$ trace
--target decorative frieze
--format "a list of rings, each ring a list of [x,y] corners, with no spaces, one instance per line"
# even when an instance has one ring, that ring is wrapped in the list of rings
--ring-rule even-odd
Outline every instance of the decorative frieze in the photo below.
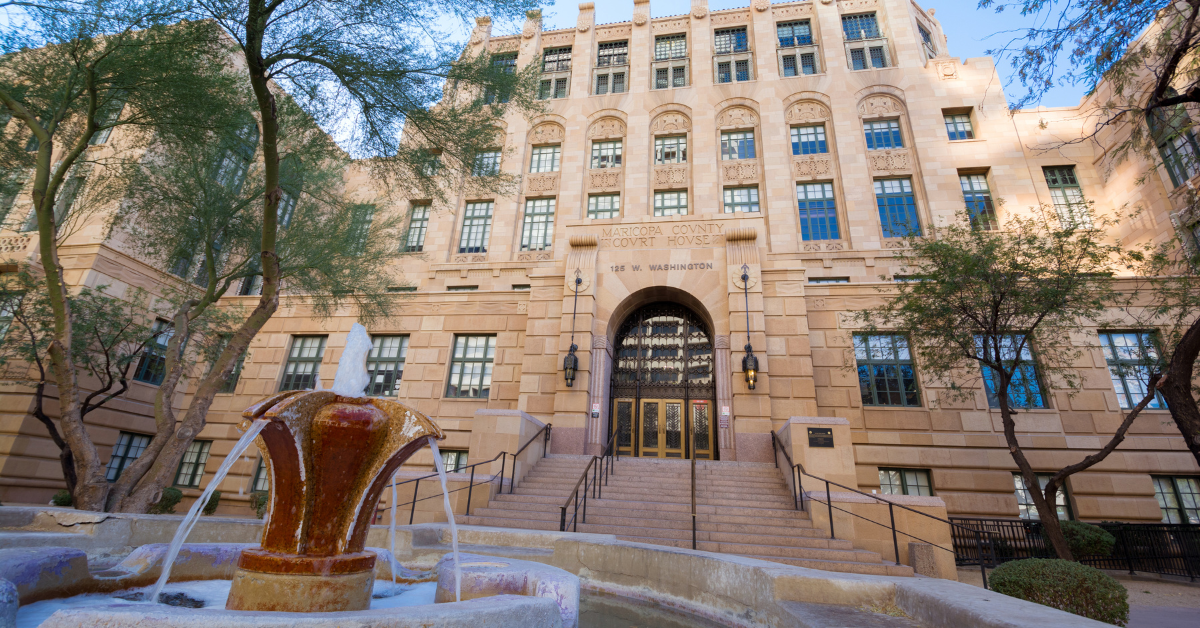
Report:
[[[894,97],[887,95],[873,95],[863,100],[859,106],[859,113],[861,117],[871,117],[897,115],[904,112],[904,107],[902,103]]]
[[[565,137],[565,132],[562,126],[556,123],[550,122],[546,122],[536,125],[530,134],[530,143],[536,145],[561,143]]]
[[[834,252],[844,250],[845,246],[843,242],[839,241],[829,241],[825,242],[805,242],[803,245],[803,251],[808,252]]]
[[[688,187],[689,174],[689,170],[687,165],[680,164],[676,165],[654,166],[654,187],[657,189],[671,189],[684,188]]]
[[[838,0],[839,13],[845,14],[878,9],[878,0]]]
[[[588,137],[592,139],[619,139],[624,137],[626,132],[626,127],[624,122],[617,118],[613,117],[604,117],[594,123],[589,130]]]
[[[721,163],[722,182],[727,185],[732,184],[737,185],[744,184],[757,183],[759,178],[759,170],[757,160],[737,160],[730,163]]]
[[[553,193],[558,191],[560,178],[559,173],[539,173],[528,175],[526,182],[526,193],[537,194]]]
[[[669,34],[677,32],[687,32],[689,25],[689,20],[685,17],[683,18],[660,21],[652,23],[652,31],[654,35],[665,34]]]
[[[747,107],[735,106],[727,109],[721,113],[717,120],[718,129],[734,129],[755,127],[758,123],[758,117],[756,113]]]
[[[650,126],[652,134],[664,134],[682,132],[686,132],[690,130],[690,119],[682,113],[676,112],[666,112],[656,117]]]
[[[527,252],[518,254],[517,259],[519,261],[526,262],[549,261],[553,260],[553,254],[549,251],[542,251],[538,252]]]
[[[908,149],[888,149],[867,152],[870,168],[873,174],[879,175],[902,174],[912,173],[911,157]]]
[[[812,2],[797,4],[793,4],[785,6],[777,6],[773,8],[772,13],[774,19],[779,20],[785,20],[809,17],[812,15]]]
[[[589,190],[598,192],[611,191],[619,191],[621,184],[621,169],[613,168],[589,170],[588,175]]]
[[[453,263],[481,263],[487,261],[487,255],[473,254],[471,255],[457,255],[453,257]]]
[[[711,20],[714,27],[733,26],[747,24],[750,22],[750,14],[749,10],[738,10],[713,15]]]
[[[831,115],[829,109],[821,102],[810,100],[796,102],[788,108],[786,116],[787,122],[792,123],[824,122],[830,119]]]
[[[827,154],[817,154],[797,156],[793,156],[792,161],[793,174],[798,179],[827,179],[833,177],[833,164],[832,155]]]

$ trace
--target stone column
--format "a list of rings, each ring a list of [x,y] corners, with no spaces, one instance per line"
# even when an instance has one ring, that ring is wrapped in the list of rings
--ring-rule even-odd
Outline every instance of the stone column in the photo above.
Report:
[[[719,451],[720,460],[736,461],[736,445],[732,421],[732,404],[731,381],[732,373],[730,365],[730,335],[718,335],[713,338],[714,342],[714,374],[716,386],[716,405],[713,420],[717,421],[717,436]]]
[[[597,334],[592,337],[588,399],[587,438],[584,454],[599,455],[607,441],[608,436],[609,396],[612,363],[607,337],[601,334]],[[598,407],[598,416],[594,411]]]

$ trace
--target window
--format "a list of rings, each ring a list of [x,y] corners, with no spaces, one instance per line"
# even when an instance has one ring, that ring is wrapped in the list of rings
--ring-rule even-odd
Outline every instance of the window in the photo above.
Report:
[[[458,398],[487,398],[489,395],[496,344],[496,337],[491,335],[455,336],[451,363],[450,376],[445,397]]]
[[[409,222],[401,252],[421,252],[428,228],[431,206],[427,204],[416,204],[411,208]]]
[[[531,284],[512,284],[511,289],[514,291],[527,291],[531,290]]]
[[[800,21],[783,22],[777,24],[777,34],[779,41],[779,48],[785,48],[807,45],[812,45],[813,42],[811,30],[811,25],[809,20],[802,20]]]
[[[318,376],[326,340],[326,336],[294,336],[285,366],[284,372],[279,391],[313,389]]]
[[[745,52],[749,50],[748,44],[747,29],[743,27],[716,30],[714,40],[714,54],[727,54]]]
[[[920,400],[913,361],[906,336],[891,334],[855,334],[853,340],[862,402],[864,406],[897,406],[920,407]]]
[[[922,25],[918,24],[918,29],[921,40],[924,53],[927,59],[932,59],[937,56],[936,48],[933,42],[930,32]]]
[[[168,320],[156,319],[153,324],[151,330],[154,336],[144,349],[134,375],[135,380],[157,386],[164,380],[165,374],[166,353],[168,342],[175,332]]]
[[[969,114],[947,114],[943,117],[948,134],[949,140],[953,141],[974,139],[972,122]]]
[[[72,208],[85,181],[83,176],[76,175],[68,178],[61,184],[54,207],[54,221],[60,228]],[[36,210],[31,208],[22,231],[36,231],[38,227]]]
[[[875,150],[903,148],[904,146],[898,120],[884,120],[884,121],[865,122],[864,127],[868,150]]]
[[[461,471],[467,467],[467,461],[468,451],[460,450],[440,450],[441,457],[444,469],[448,473]]]
[[[620,198],[619,194],[611,194],[607,195],[591,195],[588,199],[588,218],[593,219],[598,219],[617,218],[620,214]]]
[[[682,163],[687,163],[687,140],[686,136],[674,136],[670,137],[656,137],[654,141],[655,156],[654,157],[656,164]]]
[[[840,239],[837,218],[837,214],[832,183],[796,184],[802,240],[806,241],[815,240],[835,240]]]
[[[366,368],[370,380],[364,392],[370,396],[395,396],[402,377],[410,337],[406,335],[372,335],[372,347],[367,357]]]
[[[929,496],[933,495],[930,478],[930,471],[922,469],[881,468],[879,469],[880,493],[887,495],[902,495]]]
[[[847,41],[852,41],[864,39],[871,39],[881,37],[875,13],[864,13],[866,14],[847,15],[842,17],[842,23],[844,35]]]
[[[972,228],[986,230],[995,230],[999,228],[999,224],[985,174],[966,174],[960,176],[960,185],[963,192],[966,207]]]
[[[675,191],[673,192],[655,192],[653,202],[654,204],[653,211],[654,217],[663,216],[686,215],[688,212],[688,197],[686,191]]]
[[[808,279],[807,283],[812,284],[846,284],[850,283],[850,279],[847,277],[814,277]]]
[[[592,142],[591,159],[591,168],[595,169],[620,167],[622,160],[622,140]]]
[[[464,214],[464,220],[458,253],[486,253],[494,204],[492,201],[467,203]]]
[[[375,209],[375,205],[367,203],[360,203],[352,206],[348,233],[347,248],[348,252],[357,255],[365,252]]]
[[[533,251],[546,250],[552,248],[554,233],[554,217],[556,201],[553,197],[546,199],[530,199],[526,201],[523,228],[520,247],[522,251]]]
[[[1044,173],[1058,217],[1064,227],[1085,228],[1090,228],[1092,224],[1091,218],[1073,166],[1044,167]]]
[[[23,297],[23,293],[13,292],[0,292],[0,342],[6,337],[16,313],[21,303]]]
[[[732,82],[731,63],[729,62],[719,62],[717,65],[718,68],[717,73],[717,83],[728,83]]]
[[[222,394],[229,394],[234,393],[243,368],[246,355],[245,350],[238,357],[231,372],[225,379],[221,387],[218,392]],[[224,336],[221,340],[221,349],[223,350],[229,339],[229,336]]]
[[[758,187],[744,187],[742,188],[725,188],[723,191],[725,213],[741,213],[760,212]]]
[[[1107,332],[1098,334],[1111,377],[1121,408],[1130,410],[1146,396],[1150,368],[1158,358],[1152,332]],[[1148,404],[1147,408],[1163,408],[1162,396],[1156,395],[1154,399]]]
[[[549,79],[541,81],[539,88],[538,98],[543,100],[553,98],[557,99],[564,98],[568,95],[569,80],[566,78],[559,78],[555,79]]]
[[[883,235],[886,238],[920,236],[922,232],[916,210],[914,196],[910,178],[901,179],[883,179],[874,181],[874,187]]]
[[[493,67],[497,68],[507,74],[514,74],[516,68],[517,54],[511,53],[509,54],[495,55],[492,59]],[[496,102],[505,103],[509,101],[510,94],[506,93],[497,93],[490,87],[485,90],[485,95],[484,100],[486,104],[492,104]]]
[[[741,82],[750,80],[750,69],[748,60],[736,60],[734,63],[736,81]]]
[[[686,34],[674,34],[670,35],[657,36],[655,39],[655,60],[659,60],[682,59],[687,57]]]
[[[418,288],[415,286],[394,286],[386,288],[388,293],[398,293],[415,292]]]
[[[721,134],[721,156],[722,160],[740,159],[753,159],[756,157],[753,131],[742,131],[740,132],[729,132]]]
[[[422,162],[419,167],[419,169],[423,176],[429,177],[433,177],[437,175],[441,168],[440,153],[426,153],[422,158]]]
[[[116,99],[108,102],[96,116],[96,124],[100,127],[89,141],[89,145],[101,145],[107,143],[112,131],[113,127],[119,120],[124,107],[124,99]]]
[[[1198,156],[1197,142],[1190,129],[1170,139],[1158,144],[1159,151],[1172,182],[1176,186],[1182,185],[1195,176],[1200,173],[1200,164],[1197,160]]]
[[[261,274],[256,274],[245,278],[241,282],[237,294],[240,296],[256,296],[261,294],[263,283],[263,278]]]
[[[225,141],[226,148],[215,167],[213,179],[219,184],[233,191],[239,190],[248,171],[250,163],[254,158],[259,137],[257,123],[248,120],[240,129]]]
[[[461,285],[457,286],[447,286],[447,291],[474,291],[478,290],[478,285]]]
[[[665,89],[669,87],[683,87],[687,85],[687,70],[686,66],[655,68],[655,89]]]
[[[799,54],[793,54],[781,55],[782,65],[782,75],[785,77],[792,77],[800,75],[798,74],[809,75],[817,74],[816,58],[814,53],[801,53]]]
[[[793,155],[822,154],[828,152],[825,130],[823,125],[791,127],[791,139]]]
[[[561,47],[559,48],[546,49],[543,54],[543,73],[562,72],[570,71],[571,55],[572,47]]]
[[[999,355],[1006,368],[1010,370],[1017,359],[1017,346],[1024,341],[1020,354],[1021,363],[1013,373],[1008,392],[1008,404],[1014,408],[1046,408],[1046,402],[1040,386],[1039,376],[1029,343],[1023,334],[1010,334],[999,337]],[[989,367],[983,366],[984,381],[990,407],[999,408],[999,400],[997,392],[999,384],[999,375]],[[984,337],[976,336],[976,351],[985,356]],[[986,348],[987,354],[994,355],[994,349]]]
[[[1180,477],[1152,476],[1155,489],[1155,495],[1163,514],[1162,523],[1183,524],[1200,524],[1200,478],[1194,477]]]
[[[476,155],[472,167],[472,176],[492,176],[498,174],[500,169],[501,154],[500,151],[486,151]]]
[[[121,431],[112,452],[106,471],[106,479],[110,482],[116,482],[125,468],[132,462],[137,459],[149,444],[152,437],[146,435]]]
[[[596,76],[595,95],[603,95],[607,93],[622,93],[626,91],[625,72],[613,72],[610,74],[599,74]],[[610,87],[610,79],[611,81],[611,90]]]
[[[290,186],[286,186],[280,185],[281,195],[276,209],[277,223],[280,228],[287,228],[294,216],[298,198],[298,194],[295,189],[291,189]]]
[[[627,65],[628,59],[628,41],[620,41],[618,42],[612,42],[600,43],[598,47],[598,53],[596,67],[623,66]]]
[[[561,145],[554,145],[552,146],[546,146],[534,147],[531,154],[530,173],[556,172],[560,170],[561,156]]]
[[[251,492],[270,491],[270,474],[264,458],[260,456],[257,463],[253,478]]]
[[[185,487],[199,487],[203,476],[205,466],[211,449],[212,441],[208,440],[193,440],[186,449],[176,474],[174,485]]]
[[[1039,516],[1032,498],[1026,486],[1023,475],[1019,473],[1013,473],[1014,480],[1015,494],[1017,498],[1020,519],[1039,520]],[[1072,519],[1065,483],[1058,488],[1056,495],[1056,505],[1057,515],[1060,520],[1068,520]],[[1051,474],[1036,474],[1041,490],[1048,484]]]

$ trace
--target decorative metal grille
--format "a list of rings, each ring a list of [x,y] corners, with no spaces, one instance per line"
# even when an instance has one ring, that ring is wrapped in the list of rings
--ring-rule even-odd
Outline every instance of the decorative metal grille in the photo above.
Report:
[[[704,323],[691,311],[680,305],[668,303],[656,303],[644,307],[632,314],[625,322],[619,332],[616,344],[616,362],[613,375],[614,398],[627,397],[681,399],[711,399],[713,390],[713,352],[712,341]]]
[[[665,421],[666,447],[669,449],[678,449],[682,447],[682,437],[683,431],[682,420],[682,404],[677,402],[666,402]]]
[[[706,451],[711,449],[709,441],[709,405],[697,403],[692,405],[693,415],[693,423],[695,435],[695,446],[698,451]]]
[[[643,404],[642,411],[642,437],[643,447],[647,449],[656,449],[658,446],[658,422],[659,418],[658,414],[659,406],[658,402],[648,402]]]

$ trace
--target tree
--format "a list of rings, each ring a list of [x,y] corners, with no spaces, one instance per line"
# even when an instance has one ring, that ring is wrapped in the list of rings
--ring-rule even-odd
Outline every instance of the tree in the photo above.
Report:
[[[1135,417],[1154,399],[1155,377],[1148,382],[1149,394],[1128,412],[1112,438],[1099,450],[1053,473],[1043,490],[1016,434],[1015,416],[1025,408],[1044,406],[1048,388],[1077,390],[1081,379],[1074,367],[1086,348],[1071,340],[1089,324],[1104,324],[1112,306],[1121,304],[1110,279],[1121,246],[1104,241],[1104,221],[1095,230],[1056,225],[1044,207],[1037,218],[1010,217],[1001,231],[971,229],[968,216],[937,230],[935,238],[908,237],[908,248],[897,251],[898,264],[917,281],[899,282],[883,304],[857,315],[871,329],[882,329],[907,336],[920,368],[930,380],[943,382],[947,389],[941,402],[968,401],[976,397],[978,388],[961,382],[983,380],[990,407],[999,408],[1006,444],[1033,499],[1038,515],[1059,558],[1071,559],[1070,549],[1060,527],[1055,506],[1057,492],[1069,476],[1098,464],[1122,442]]]

